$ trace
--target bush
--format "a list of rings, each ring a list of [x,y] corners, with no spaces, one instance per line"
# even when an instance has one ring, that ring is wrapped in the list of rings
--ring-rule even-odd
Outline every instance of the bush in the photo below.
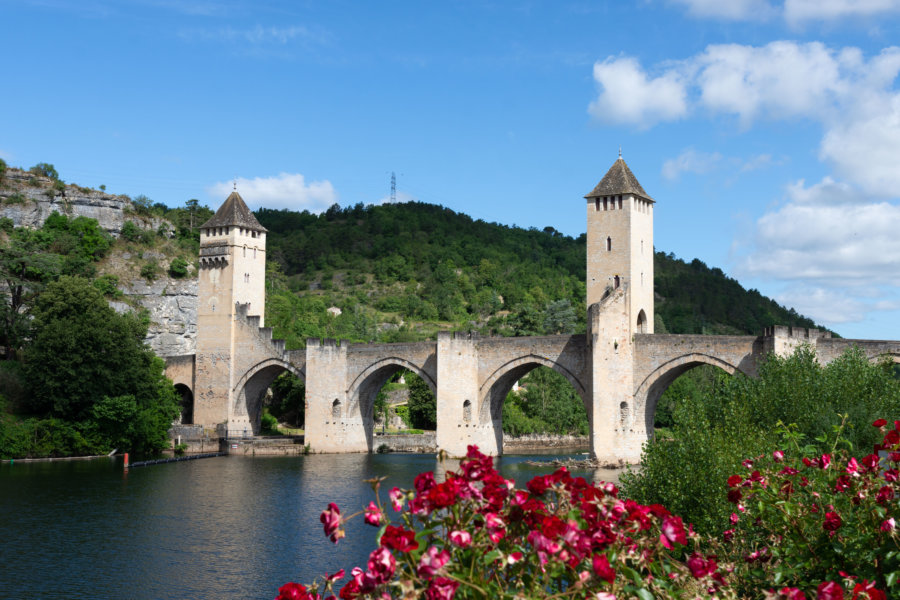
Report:
[[[153,281],[159,276],[160,270],[159,266],[156,259],[150,259],[143,265],[140,271],[140,275],[149,282]]]
[[[118,277],[111,274],[104,274],[93,281],[92,285],[97,289],[105,296],[113,298],[121,297],[123,293],[118,287]]]
[[[0,159],[0,179],[1,181],[6,172],[8,167],[7,163],[1,158]]]
[[[133,221],[129,220],[124,222],[121,232],[121,236],[128,241],[133,242],[137,242],[140,238],[140,229]]]
[[[183,258],[177,257],[171,261],[169,268],[169,275],[175,278],[183,278],[187,276],[188,272],[187,268],[189,263]]]
[[[42,162],[37,164],[29,169],[32,174],[43,176],[55,181],[59,180],[59,175],[58,173],[52,164]]]
[[[260,431],[261,435],[280,435],[278,428],[278,422],[277,418],[264,409],[263,413],[260,420]]]
[[[900,475],[896,466],[900,459],[900,421],[895,421],[889,429],[885,419],[877,419],[873,429],[881,440],[874,452],[858,458],[849,453],[850,442],[843,435],[847,422],[846,414],[834,437],[829,436],[828,452],[822,453],[794,429],[782,428],[786,449],[750,457],[727,481],[729,499],[735,506],[730,529],[724,532],[724,547],[737,567],[736,573],[740,591],[748,592],[765,588],[773,582],[812,593],[825,582],[832,582],[832,587],[852,587],[853,597],[882,598],[885,590],[891,598],[900,596],[900,554],[898,550],[900,511]],[[880,460],[876,453],[883,449],[884,459]],[[867,596],[856,596],[865,590]]]

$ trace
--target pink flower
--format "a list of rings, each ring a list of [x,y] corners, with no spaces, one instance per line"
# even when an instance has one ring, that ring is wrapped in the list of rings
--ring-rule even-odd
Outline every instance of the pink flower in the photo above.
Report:
[[[784,458],[784,452],[780,450],[777,450],[773,452],[773,458],[777,464],[778,463],[783,462]]]
[[[387,548],[380,547],[371,552],[367,565],[368,569],[367,576],[371,577],[376,585],[389,581],[394,573],[396,565],[396,561],[393,555]]]
[[[830,511],[826,512],[825,519],[823,523],[823,528],[827,531],[835,531],[842,526],[842,519],[836,512]]]
[[[843,600],[844,596],[844,592],[841,586],[836,583],[831,581],[827,581],[820,584],[817,589],[817,600]]]
[[[508,555],[506,561],[509,566],[523,559],[523,553],[518,551],[514,551]]]
[[[437,571],[438,571],[449,561],[450,555],[446,550],[439,550],[434,546],[430,546],[422,556],[419,564],[417,570],[418,575],[425,579],[432,579]]]
[[[860,466],[857,461],[855,457],[851,457],[846,468],[846,472],[851,475],[858,477],[861,470]]]
[[[308,600],[310,597],[305,587],[301,584],[290,582],[279,588],[279,594],[274,600]]]
[[[405,495],[399,488],[395,487],[389,491],[389,496],[393,509],[398,512],[402,511]]]
[[[370,502],[365,510],[365,514],[364,519],[366,523],[373,526],[378,527],[382,519],[382,514],[380,509],[376,506],[374,502]]]
[[[329,582],[333,582],[343,578],[345,575],[345,570],[340,568],[336,573],[329,575],[326,574],[325,579]]]
[[[740,518],[736,513],[732,513],[730,516],[730,520],[731,524],[736,524],[739,522]]]
[[[426,591],[426,600],[452,600],[459,583],[450,579],[443,577],[438,577],[432,581]]]
[[[617,598],[614,594],[607,592],[597,592],[595,596],[595,600],[617,600]]]
[[[749,469],[753,467],[753,460],[749,459],[745,459],[742,463],[742,464],[745,468]]]
[[[831,463],[832,459],[831,455],[827,454],[823,454],[818,461],[818,465],[822,470],[828,469]]]
[[[797,588],[789,587],[785,587],[778,591],[777,599],[790,600],[807,600],[805,593]]]
[[[676,543],[683,545],[687,545],[687,539],[681,518],[677,516],[664,516],[661,527],[662,535],[660,535],[660,542],[668,549],[673,549],[672,543]]]
[[[604,580],[611,585],[615,579],[615,570],[611,567],[606,555],[602,554],[593,555],[592,562],[594,571],[599,578]]]
[[[340,529],[341,521],[340,512],[338,506],[334,503],[329,503],[328,508],[321,513],[320,520],[323,524],[324,531],[325,535],[329,537],[334,544],[345,535],[344,531]]]
[[[465,548],[472,544],[472,537],[470,533],[466,531],[461,530],[457,530],[450,532],[449,537],[450,541],[455,545],[461,548]]]
[[[894,517],[890,517],[883,522],[880,528],[882,532],[890,532],[895,530],[896,526],[896,522]]]

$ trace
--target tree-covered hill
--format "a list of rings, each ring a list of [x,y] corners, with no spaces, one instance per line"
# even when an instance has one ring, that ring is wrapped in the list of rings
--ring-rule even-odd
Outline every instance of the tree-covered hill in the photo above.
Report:
[[[305,336],[332,335],[388,341],[426,337],[439,328],[474,329],[489,335],[530,335],[585,331],[585,234],[573,239],[548,227],[543,230],[519,228],[481,221],[439,206],[415,202],[374,206],[333,207],[320,215],[262,208],[254,214],[268,230],[268,261],[278,264],[285,279],[273,272],[268,321],[296,344]],[[814,322],[742,285],[719,270],[696,260],[689,263],[662,252],[655,253],[657,332],[721,334],[759,334],[764,327],[775,324],[815,327]],[[272,315],[271,297],[288,289],[305,299],[288,301],[291,311],[306,313],[336,306],[343,311],[341,322],[305,318],[305,325],[289,324],[279,308]]]

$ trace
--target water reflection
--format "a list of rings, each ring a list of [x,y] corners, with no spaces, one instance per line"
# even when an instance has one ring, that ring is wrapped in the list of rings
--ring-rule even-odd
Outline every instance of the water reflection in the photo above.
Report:
[[[458,462],[437,463],[435,455],[357,454],[259,458],[227,457],[137,468],[124,475],[120,464],[110,460],[85,462],[0,464],[0,598],[273,598],[280,584],[289,580],[309,581],[328,572],[363,564],[374,543],[375,530],[357,518],[347,526],[347,537],[335,546],[324,537],[318,516],[328,502],[336,502],[346,514],[363,508],[372,498],[372,489],[362,480],[386,476],[381,497],[387,503],[387,492],[392,486],[409,487],[418,472],[458,470]],[[528,461],[551,459],[547,456],[504,456],[497,461],[501,473],[521,486],[535,474],[551,472],[553,466],[535,466]],[[601,479],[610,480],[610,471],[602,471]],[[572,472],[590,478],[592,472]]]

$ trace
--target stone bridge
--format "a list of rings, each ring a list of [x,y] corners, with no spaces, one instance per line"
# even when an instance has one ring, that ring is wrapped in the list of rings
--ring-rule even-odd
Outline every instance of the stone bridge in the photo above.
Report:
[[[439,332],[437,341],[389,344],[352,344],[329,339],[309,339],[304,350],[286,351],[281,341],[271,339],[271,329],[258,326],[258,320],[240,307],[235,312],[234,380],[228,410],[221,413],[215,423],[226,423],[232,434],[258,432],[261,403],[270,384],[286,370],[303,379],[306,385],[306,439],[314,452],[371,452],[374,448],[374,402],[380,389],[398,370],[415,372],[431,389],[437,398],[437,446],[453,455],[461,455],[471,443],[494,455],[503,453],[502,405],[513,384],[533,369],[543,365],[563,375],[582,400],[590,420],[592,451],[601,459],[614,462],[638,460],[642,444],[652,435],[657,402],[667,387],[688,370],[705,364],[755,377],[759,361],[769,353],[788,354],[803,343],[814,347],[821,362],[828,362],[857,345],[873,360],[888,355],[900,363],[900,341],[839,340],[822,331],[783,327],[770,327],[760,336],[730,336],[634,334],[632,340],[620,340],[613,352],[621,356],[630,356],[626,370],[633,376],[610,381],[609,374],[616,371],[595,363],[605,389],[597,390],[592,379],[593,344],[602,347],[604,341],[590,334],[510,338],[485,338],[469,334]],[[184,392],[196,390],[196,375],[205,368],[191,355],[167,359],[167,373]],[[199,389],[194,402],[199,407],[209,398]]]
[[[476,444],[491,455],[503,453],[502,404],[515,382],[536,367],[545,366],[562,374],[580,396],[589,417],[592,453],[604,462],[638,461],[642,445],[652,433],[657,401],[668,386],[683,372],[706,363],[727,371],[755,375],[761,360],[770,353],[786,355],[803,343],[814,347],[821,362],[827,363],[855,344],[873,359],[883,355],[900,358],[900,341],[837,340],[818,330],[771,327],[760,336],[654,335],[653,236],[654,201],[649,197],[620,156],[598,185],[587,196],[587,334],[513,338],[482,338],[464,334],[438,333],[437,341],[401,344],[359,344],[311,339],[304,350],[288,351],[262,323],[265,300],[265,231],[235,190],[213,217],[201,227],[196,355],[168,358],[167,373],[182,393],[192,422],[222,434],[258,432],[261,403],[267,389],[279,374],[288,371],[306,380],[305,437],[314,452],[369,452],[373,450],[375,397],[391,375],[404,368],[418,374],[435,393],[437,405],[437,446],[453,455],[464,455],[468,444]]]

